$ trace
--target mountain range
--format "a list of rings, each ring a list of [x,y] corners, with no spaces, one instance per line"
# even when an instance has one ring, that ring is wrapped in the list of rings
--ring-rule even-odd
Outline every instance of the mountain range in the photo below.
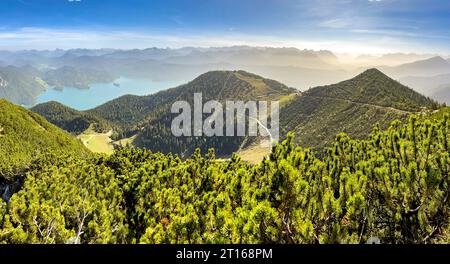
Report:
[[[443,103],[450,104],[450,90],[446,88],[450,87],[450,60],[446,60],[441,57],[433,57],[433,58],[403,65],[397,67],[385,68],[382,69],[383,71],[397,79],[403,84],[408,86],[423,94]]]
[[[381,67],[382,71],[395,78],[403,78],[409,76],[415,76],[420,77],[433,76],[442,74],[446,74],[450,73],[450,62],[439,56],[438,56],[427,59],[417,61],[410,63],[408,63],[393,67]]]
[[[442,57],[431,54],[408,54],[396,53],[379,56],[365,55],[350,59],[343,55],[324,50],[302,50],[294,48],[280,48],[235,46],[219,48],[200,48],[188,47],[176,49],[164,49],[156,48],[125,50],[111,49],[82,49],[41,51],[33,50],[12,52],[8,51],[0,51],[0,67],[12,66],[29,80],[21,84],[17,82],[9,82],[11,86],[1,86],[0,96],[18,104],[32,105],[38,96],[45,91],[45,86],[58,88],[71,87],[87,89],[92,84],[100,82],[110,82],[119,77],[139,78],[150,79],[154,81],[168,81],[182,83],[208,71],[243,70],[276,80],[302,91],[318,86],[333,84],[348,79],[366,69],[376,67],[391,77],[416,90],[441,102],[448,83],[441,84],[424,89],[422,85],[414,82],[415,78],[423,78],[440,79],[436,76],[450,74],[450,62]],[[15,78],[4,70],[0,77],[6,80]],[[32,80],[37,78],[44,81],[38,86]],[[23,66],[32,69],[32,73],[22,70]],[[434,90],[439,88],[439,93],[435,94]],[[440,81],[431,79],[431,83]]]
[[[423,108],[434,109],[439,106],[433,101],[392,79],[377,69],[370,69],[353,78],[333,85],[315,87],[297,96],[282,109],[280,116],[281,129],[284,135],[291,131],[295,132],[298,145],[306,147],[313,147],[322,149],[328,145],[338,133],[345,132],[353,138],[361,138],[367,136],[377,123],[383,130],[395,119],[403,120],[413,113],[419,112]]]
[[[69,66],[62,66],[61,68],[41,70],[29,65],[21,66],[10,66],[0,67],[0,97],[20,105],[34,105],[37,97],[50,88],[61,90],[65,87],[71,87],[81,89],[88,89],[91,84],[104,82],[105,83],[111,82],[118,78],[110,73],[100,70],[73,67]]]
[[[43,80],[50,86],[52,86],[56,89],[61,90],[65,87],[71,87],[81,89],[89,89],[89,86],[94,83],[107,83],[112,82],[119,77],[118,76],[114,76],[109,73],[105,71],[90,69],[77,68],[69,66],[63,66],[63,67],[52,70],[47,71],[43,73]]]
[[[213,99],[223,103],[229,100],[253,100],[280,101],[280,129],[283,137],[290,131],[295,131],[298,145],[324,150],[339,132],[343,131],[355,138],[361,138],[368,135],[377,123],[381,128],[385,128],[395,119],[405,120],[410,114],[429,109],[435,109],[439,107],[437,103],[392,79],[376,69],[370,69],[349,80],[332,85],[316,87],[301,93],[278,82],[243,71],[214,71],[203,74],[186,84],[147,96],[123,96],[91,110],[80,112],[52,102],[35,106],[32,110],[45,117],[49,121],[72,133],[78,134],[82,130],[95,124],[99,132],[114,129],[114,140],[133,138],[130,144],[156,151],[177,153],[183,157],[189,156],[199,147],[204,154],[210,148],[215,148],[219,156],[228,156],[235,152],[269,152],[270,148],[263,150],[257,147],[262,139],[257,137],[174,137],[171,132],[171,121],[176,115],[171,113],[170,108],[175,101],[183,100],[192,103],[194,93],[203,93],[203,102]]]
[[[167,153],[170,152],[179,154],[183,157],[191,155],[197,147],[204,152],[213,147],[217,149],[217,154],[227,156],[236,151],[244,144],[246,137],[176,137],[171,134],[171,121],[176,115],[171,113],[171,107],[174,102],[182,100],[189,102],[193,105],[193,93],[201,93],[204,102],[211,100],[215,100],[224,104],[229,100],[238,101],[259,100],[272,101],[285,99],[298,91],[288,87],[276,81],[268,79],[243,71],[213,71],[201,75],[189,83],[148,96],[135,96],[129,95],[118,98],[91,110],[80,112],[52,102],[35,106],[32,109],[46,118],[51,122],[64,128],[73,133],[79,132],[79,123],[72,120],[81,120],[95,124],[107,124],[115,130],[114,139],[119,140],[125,138],[134,137],[133,145]]]
[[[430,244],[448,242],[447,177],[449,109],[390,78],[377,69],[369,69],[348,80],[299,92],[279,82],[244,71],[215,71],[204,73],[186,84],[146,96],[123,96],[88,111],[79,111],[55,102],[38,105],[29,110],[0,99],[0,217],[1,239],[9,243],[108,243],[152,243],[165,241],[152,239],[165,236],[167,229],[179,225],[178,219],[188,219],[189,230],[195,232],[199,242],[211,242],[206,238],[224,235],[216,230],[223,230],[230,221],[239,223],[235,230],[255,230],[263,235],[261,241],[291,243],[293,238],[284,240],[284,230],[300,230],[305,210],[322,210],[318,221],[314,212],[311,217],[311,226],[320,224],[320,239],[329,234],[329,227],[346,229],[350,225],[359,225],[350,236],[340,235],[332,240],[319,241],[314,230],[307,241],[325,243],[362,242],[376,234],[393,243],[419,243],[429,239]],[[260,136],[198,137],[174,137],[169,126],[172,119],[171,106],[174,102],[185,101],[192,105],[193,93],[201,93],[204,101],[213,99],[223,103],[230,100],[280,101],[280,125],[282,142],[274,146],[262,144],[266,139]],[[123,146],[108,154],[93,154],[102,139],[107,143]],[[276,239],[267,239],[265,222],[278,229]],[[295,229],[282,224],[275,224],[277,219],[286,219],[287,215],[298,217],[288,220]],[[361,235],[367,223],[375,227]],[[211,223],[224,227],[201,229]],[[429,234],[433,228],[441,231],[431,238]],[[370,222],[360,222],[366,215],[372,215]],[[269,217],[260,218],[261,212],[271,212]],[[158,235],[154,235],[155,226],[160,226]],[[393,226],[383,224],[394,219]],[[115,230],[122,225],[123,233]],[[250,224],[255,228],[241,228]],[[181,230],[177,238],[187,232]],[[213,235],[204,236],[206,230]],[[188,234],[186,242],[192,242]]]
[[[133,128],[136,121],[142,118],[154,122],[153,138],[149,138],[147,148],[157,151],[167,142],[183,153],[192,145],[176,143],[193,143],[203,149],[210,146],[232,149],[239,139],[224,141],[222,137],[212,141],[200,138],[190,142],[163,141],[167,106],[174,100],[183,100],[193,92],[205,92],[207,97],[242,99],[280,100],[283,116],[290,115],[290,125],[295,124],[297,116],[301,115],[309,120],[294,127],[298,137],[305,137],[300,128],[318,119],[315,124],[327,124],[307,132],[320,136],[324,133],[334,133],[325,125],[347,128],[364,123],[357,127],[367,129],[373,124],[386,122],[396,113],[401,119],[420,110],[418,115],[411,115],[406,122],[394,121],[387,130],[376,129],[363,140],[357,140],[340,132],[325,153],[297,146],[292,133],[266,153],[263,159],[253,165],[243,161],[240,154],[218,160],[213,149],[203,156],[197,150],[189,157],[158,153],[140,148],[120,148],[110,155],[90,153],[77,139],[25,108],[0,100],[0,235],[3,243],[64,243],[68,244],[121,243],[301,243],[365,243],[375,235],[384,241],[396,244],[419,243],[449,243],[448,180],[448,154],[449,108],[432,111],[438,104],[391,79],[379,71],[372,68],[347,81],[315,88],[301,94],[277,82],[243,71],[205,73],[186,85],[145,97],[120,98],[94,110],[83,112],[69,109],[57,103],[47,104],[47,110],[58,109],[64,115],[59,119],[55,110],[55,120],[80,118],[95,122],[93,113],[107,117],[119,125],[129,117],[137,117],[123,128]],[[148,137],[138,128],[139,136]],[[312,144],[302,139],[302,146]],[[253,148],[246,153],[255,154]]]

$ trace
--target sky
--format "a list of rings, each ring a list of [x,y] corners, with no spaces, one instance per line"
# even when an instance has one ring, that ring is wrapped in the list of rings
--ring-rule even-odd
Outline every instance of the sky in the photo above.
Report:
[[[0,0],[0,50],[74,48],[119,48],[126,49],[135,48],[164,47],[177,48],[187,46],[199,47],[245,45],[254,46],[290,47],[319,50],[324,49],[339,53],[365,54],[369,53],[376,54],[397,52],[412,53],[437,53],[450,56],[450,1],[445,0],[236,0],[40,0]]]

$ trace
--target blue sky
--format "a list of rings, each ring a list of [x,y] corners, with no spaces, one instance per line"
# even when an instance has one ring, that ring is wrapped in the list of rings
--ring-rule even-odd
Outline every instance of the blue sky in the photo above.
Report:
[[[406,52],[450,54],[450,1],[446,0],[269,0],[168,0],[162,1],[152,0],[0,0],[0,49],[44,49],[84,47],[89,48],[142,48],[155,46],[160,47],[253,45],[260,46],[289,46],[312,49],[326,49],[338,52],[366,53]]]

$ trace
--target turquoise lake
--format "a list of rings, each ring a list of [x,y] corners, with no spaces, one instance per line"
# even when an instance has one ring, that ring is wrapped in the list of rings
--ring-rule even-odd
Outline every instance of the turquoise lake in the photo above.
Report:
[[[56,101],[75,109],[80,110],[85,110],[93,108],[116,98],[127,94],[138,95],[147,95],[155,93],[162,90],[175,87],[183,83],[184,82],[158,82],[147,79],[134,79],[122,77],[111,83],[100,83],[91,85],[89,89],[79,89],[70,87],[66,87],[61,91],[50,88],[38,97],[35,104],[44,103],[50,101]],[[114,85],[114,83],[120,85],[118,86]]]

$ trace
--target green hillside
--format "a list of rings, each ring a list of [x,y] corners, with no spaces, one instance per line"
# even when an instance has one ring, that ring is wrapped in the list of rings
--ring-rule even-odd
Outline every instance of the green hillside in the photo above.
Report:
[[[171,114],[170,108],[174,101],[183,100],[193,104],[193,93],[202,93],[204,102],[214,99],[223,103],[227,100],[279,100],[281,108],[280,119],[281,136],[285,137],[290,130],[296,134],[296,143],[304,147],[312,147],[322,150],[332,142],[336,134],[345,132],[357,139],[366,137],[377,123],[384,130],[394,119],[404,120],[413,113],[439,108],[435,102],[404,86],[375,69],[371,69],[349,80],[337,84],[313,88],[301,94],[295,90],[275,81],[242,71],[218,71],[205,73],[189,83],[148,96],[124,96],[85,112],[79,112],[54,103],[48,103],[33,109],[55,124],[69,131],[78,133],[92,123],[103,124],[99,127],[113,127],[113,140],[133,137],[132,145],[166,153],[170,152],[179,154],[184,158],[189,156],[196,148],[200,148],[202,153],[206,153],[209,148],[216,148],[216,155],[227,157],[238,150],[242,153],[258,155],[247,160],[259,160],[271,150],[269,148],[259,149],[252,148],[259,138],[239,137],[172,137],[170,126],[175,114]],[[81,129],[74,129],[73,120],[79,120],[83,115]]]
[[[365,138],[377,123],[384,129],[395,119],[404,120],[412,113],[418,112],[424,109],[435,109],[439,106],[432,100],[393,80],[376,69],[372,69],[364,72],[354,78],[337,84],[313,88],[297,96],[292,100],[281,110],[280,119],[280,128],[284,136],[291,130],[295,133],[297,143],[304,147],[315,147],[321,150],[330,143],[338,133],[345,132],[355,138]]]
[[[0,178],[9,178],[18,174],[31,165],[33,161],[46,153],[53,153],[57,152],[74,154],[84,156],[88,154],[88,150],[76,139],[64,131],[48,122],[40,116],[28,110],[10,103],[0,98]]]
[[[111,129],[111,127],[108,122],[102,119],[91,114],[73,109],[57,102],[52,101],[52,102],[45,103],[34,106],[31,110],[36,113],[44,117],[48,121],[53,124],[71,133],[78,134],[83,132],[92,126],[95,131],[100,132],[105,132]]]
[[[161,115],[170,113],[170,108],[174,101],[182,100],[193,101],[193,93],[202,93],[203,101],[214,100],[222,102],[226,100],[276,100],[297,91],[276,81],[268,79],[243,71],[213,71],[201,75],[189,83],[170,89],[159,92],[153,95],[143,96],[134,96],[130,95],[124,96],[106,103],[92,110],[88,111],[113,123],[121,126],[126,130],[133,130],[141,127],[143,122],[157,118]]]
[[[450,179],[447,174],[450,169],[450,121],[447,108],[429,115],[411,116],[406,122],[394,121],[385,132],[376,127],[364,140],[356,140],[343,133],[339,134],[322,157],[318,158],[313,151],[295,145],[293,134],[289,134],[286,140],[274,147],[269,157],[253,167],[235,155],[229,160],[217,160],[213,150],[203,156],[197,151],[185,161],[171,154],[153,153],[144,149],[122,148],[110,156],[95,156],[91,159],[53,155],[41,158],[27,175],[20,191],[15,192],[7,204],[0,199],[0,243],[75,243],[90,244],[99,243],[230,244],[234,243],[293,244],[365,244],[370,238],[377,237],[382,243],[409,244],[450,243]]]
[[[203,101],[213,100],[220,101],[224,106],[227,100],[236,101],[261,100],[266,101],[273,101],[280,100],[288,96],[297,91],[286,86],[278,82],[260,77],[256,75],[242,71],[236,71],[234,72],[210,72],[202,75],[186,85],[176,88],[177,95],[176,100],[184,100],[193,105],[193,97],[194,93],[202,93]],[[167,153],[171,152],[179,154],[184,158],[192,154],[196,148],[200,148],[201,153],[207,153],[209,148],[215,148],[217,156],[223,156],[227,157],[244,145],[248,137],[235,136],[231,137],[174,137],[170,129],[171,123],[176,114],[170,114],[170,107],[174,101],[168,101],[165,105],[161,105],[152,114],[148,116],[144,125],[133,143],[135,146],[142,147]]]
[[[245,138],[241,137],[213,137],[209,138],[203,137],[198,138],[192,137],[173,137],[170,128],[172,119],[176,116],[169,111],[173,103],[180,100],[188,101],[193,105],[193,93],[202,93],[203,101],[216,100],[224,104],[226,100],[246,101],[251,100],[284,100],[297,91],[273,80],[266,79],[256,75],[242,71],[215,71],[206,73],[186,84],[178,87],[159,92],[153,95],[143,96],[135,96],[129,95],[118,98],[96,108],[85,112],[76,112],[66,107],[53,103],[46,103],[34,108],[37,113],[41,114],[51,122],[71,132],[79,133],[80,129],[75,130],[71,120],[79,120],[82,115],[82,121],[89,121],[78,127],[85,128],[88,123],[104,123],[99,121],[104,120],[113,127],[115,140],[134,137],[133,144],[140,147],[144,147],[154,151],[178,153],[185,157],[189,156],[198,146],[204,154],[210,148],[217,148],[217,154],[226,156],[239,149]]]

